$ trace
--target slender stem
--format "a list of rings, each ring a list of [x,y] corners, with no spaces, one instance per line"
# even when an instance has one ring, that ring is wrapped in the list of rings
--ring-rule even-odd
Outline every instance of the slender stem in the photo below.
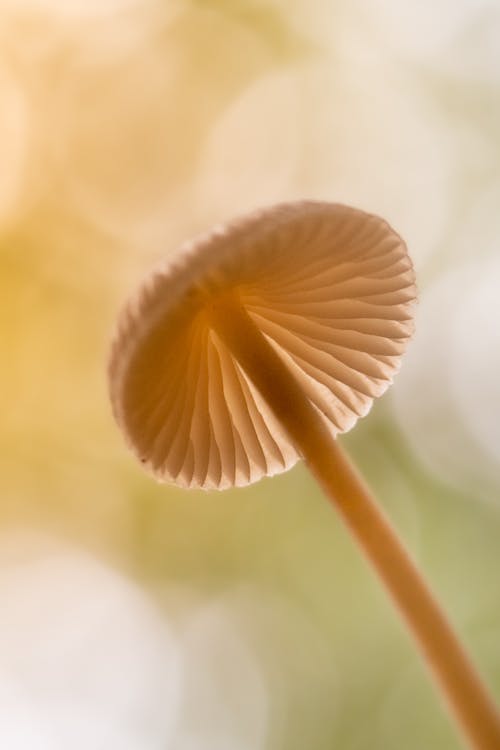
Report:
[[[477,750],[500,750],[500,717],[491,698],[458,638],[395,531],[355,469],[330,433],[324,421],[302,390],[292,373],[235,298],[225,298],[214,303],[210,314],[212,327],[230,349],[237,360],[270,406],[348,527],[388,590],[406,622],[440,689],[471,747]]]

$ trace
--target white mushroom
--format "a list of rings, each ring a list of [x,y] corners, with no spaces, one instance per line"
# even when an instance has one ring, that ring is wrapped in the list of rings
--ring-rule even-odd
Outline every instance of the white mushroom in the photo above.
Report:
[[[334,438],[351,427],[389,386],[413,329],[412,308],[416,297],[413,268],[402,239],[380,218],[349,207],[325,203],[301,202],[275,206],[218,228],[185,247],[174,261],[153,272],[122,312],[111,355],[110,390],[115,416],[135,454],[158,478],[190,487],[220,488],[245,484],[289,468],[299,456],[303,457],[393,597],[471,746],[477,750],[497,750],[500,746],[500,720],[496,708],[445,617],[397,535]]]

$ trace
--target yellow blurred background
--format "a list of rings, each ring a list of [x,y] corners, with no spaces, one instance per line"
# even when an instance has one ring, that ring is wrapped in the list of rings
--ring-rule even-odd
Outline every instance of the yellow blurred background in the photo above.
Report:
[[[243,490],[220,493],[188,492],[152,483],[129,456],[110,414],[106,390],[107,349],[118,306],[144,273],[185,239],[238,212],[271,202],[304,197],[345,202],[385,216],[406,239],[418,272],[420,293],[416,336],[391,393],[343,440],[438,593],[496,695],[500,699],[500,93],[500,5],[482,0],[404,2],[377,0],[0,0],[0,746],[9,750],[332,750],[458,750],[460,744],[388,600],[303,467]]]

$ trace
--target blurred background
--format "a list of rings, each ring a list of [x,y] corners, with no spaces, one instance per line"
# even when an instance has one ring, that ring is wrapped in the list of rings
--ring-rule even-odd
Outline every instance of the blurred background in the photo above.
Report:
[[[111,418],[105,378],[108,343],[119,306],[144,273],[185,239],[239,212],[271,202],[304,197],[345,202],[385,216],[406,239],[418,272],[420,295],[416,334],[393,389],[342,442],[357,462],[437,592],[496,696],[500,697],[500,4],[494,0],[179,0],[0,0],[0,745],[8,750],[400,750],[457,750],[461,746],[390,603],[303,466],[237,492],[201,493],[155,485],[131,459]]]

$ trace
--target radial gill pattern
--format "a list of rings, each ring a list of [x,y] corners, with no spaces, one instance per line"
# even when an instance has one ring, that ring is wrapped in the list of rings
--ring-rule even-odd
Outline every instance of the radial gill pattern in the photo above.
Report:
[[[249,483],[290,468],[299,457],[271,411],[209,323],[208,307],[218,296],[232,292],[284,360],[334,434],[349,430],[391,383],[413,328],[412,309],[416,294],[413,269],[403,241],[381,218],[338,204],[303,202],[272,207],[235,221],[185,246],[173,261],[154,271],[121,313],[112,352],[109,371],[111,395],[115,416],[135,454],[157,478],[184,486],[220,489]]]

